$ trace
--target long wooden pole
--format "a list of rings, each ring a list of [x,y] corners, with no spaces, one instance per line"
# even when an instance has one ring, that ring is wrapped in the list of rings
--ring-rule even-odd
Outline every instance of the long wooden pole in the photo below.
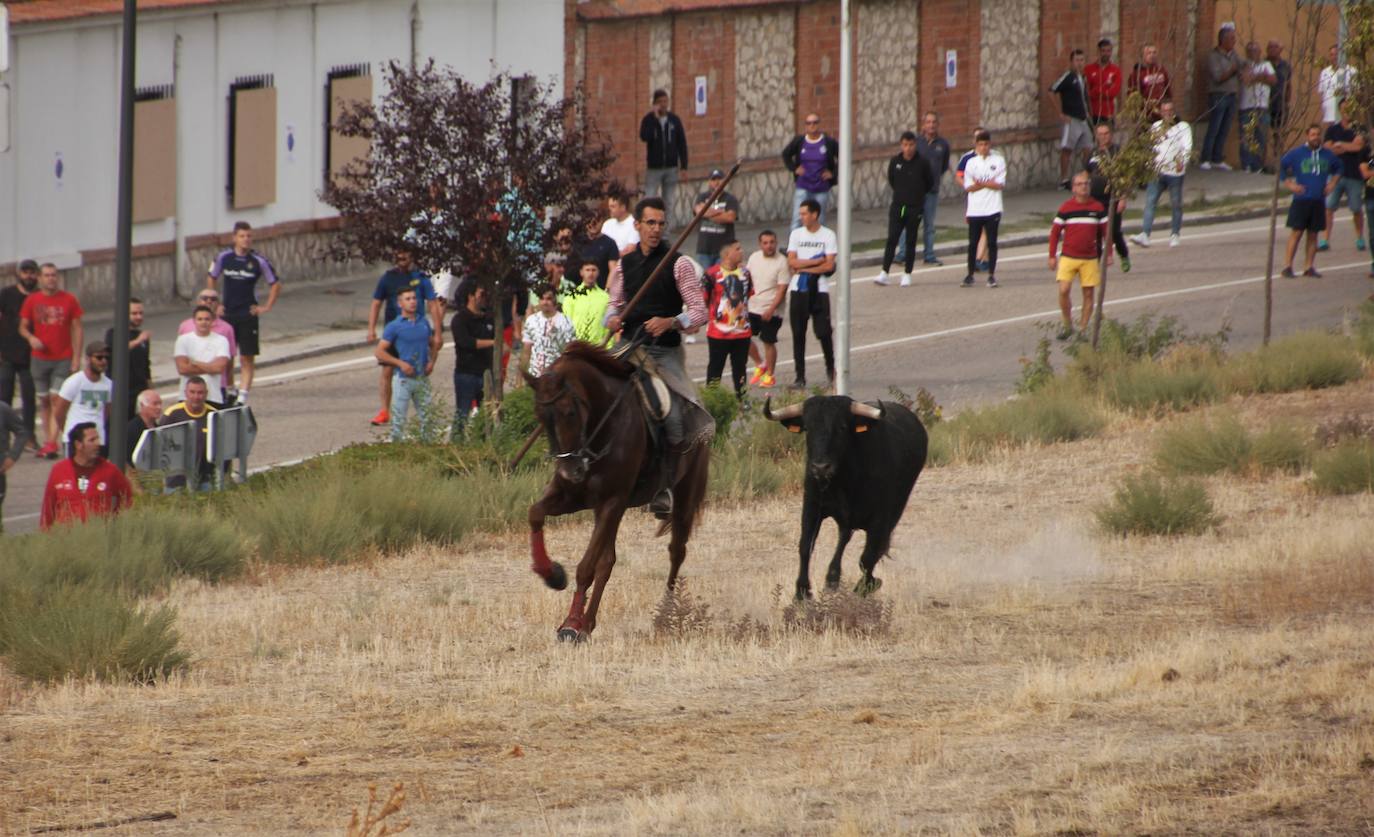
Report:
[[[659,277],[665,267],[672,261],[670,257],[679,250],[690,234],[694,231],[711,207],[723,192],[740,168],[738,160],[727,173],[725,177],[704,203],[700,211],[696,212],[692,220],[669,248],[668,254],[660,261],[646,281],[620,312],[622,323],[639,303],[647,291]],[[513,471],[519,464],[542,432],[542,428],[536,427],[507,467]]]

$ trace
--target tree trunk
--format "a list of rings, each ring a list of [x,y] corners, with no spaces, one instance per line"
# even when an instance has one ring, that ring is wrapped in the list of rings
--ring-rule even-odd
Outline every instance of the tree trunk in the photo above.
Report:
[[[1277,228],[1279,189],[1281,174],[1276,170],[1270,206],[1269,232],[1264,289],[1265,297],[1262,337],[1262,345],[1267,346],[1270,342],[1272,322],[1273,300],[1273,282],[1274,250],[1277,238]]]
[[[492,391],[487,398],[498,408],[495,414],[499,419],[499,404],[502,400],[504,385],[502,371],[502,361],[505,349],[504,338],[505,317],[508,300],[502,298],[500,292],[498,283],[491,297],[496,301],[493,314],[494,336],[491,373],[492,383]]]
[[[1112,236],[1116,215],[1118,201],[1114,195],[1109,195],[1109,201],[1107,221],[1107,230],[1102,253],[1100,257],[1100,280],[1097,290],[1093,315],[1091,342],[1092,349],[1096,350],[1098,346],[1105,294],[1107,285],[1108,263],[1114,244]]]

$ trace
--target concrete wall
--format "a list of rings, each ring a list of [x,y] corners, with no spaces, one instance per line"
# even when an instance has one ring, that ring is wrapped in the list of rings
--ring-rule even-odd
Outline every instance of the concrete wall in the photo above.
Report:
[[[138,30],[137,86],[176,85],[178,159],[168,165],[177,172],[178,220],[188,246],[186,278],[198,284],[220,237],[240,218],[263,230],[261,245],[288,279],[306,278],[340,269],[317,258],[335,212],[319,200],[325,156],[325,79],[331,68],[346,64],[371,63],[375,96],[382,94],[382,70],[387,61],[433,60],[482,81],[495,69],[533,75],[560,90],[563,84],[563,0],[418,0],[418,26],[411,28],[411,0],[318,0],[308,3],[280,0],[141,12]],[[0,154],[0,268],[23,258],[55,261],[67,270],[67,282],[89,306],[112,298],[112,258],[116,221],[120,31],[117,15],[12,26],[11,67],[0,79],[11,88],[11,150]],[[228,87],[239,76],[272,74],[277,92],[276,201],[266,206],[232,210],[226,192]],[[136,293],[154,299],[172,295],[173,247],[178,221],[167,219],[134,225]]]

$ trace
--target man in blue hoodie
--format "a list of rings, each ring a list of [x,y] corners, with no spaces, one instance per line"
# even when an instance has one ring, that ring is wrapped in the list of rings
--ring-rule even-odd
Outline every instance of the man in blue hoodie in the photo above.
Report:
[[[1342,167],[1338,157],[1322,145],[1322,127],[1314,123],[1307,128],[1305,144],[1292,149],[1283,156],[1280,162],[1280,169],[1283,185],[1293,193],[1286,225],[1291,230],[1286,253],[1286,263],[1281,275],[1286,278],[1295,278],[1293,264],[1299,240],[1306,234],[1306,267],[1302,276],[1321,278],[1314,266],[1318,235],[1326,226],[1325,200],[1341,177]]]

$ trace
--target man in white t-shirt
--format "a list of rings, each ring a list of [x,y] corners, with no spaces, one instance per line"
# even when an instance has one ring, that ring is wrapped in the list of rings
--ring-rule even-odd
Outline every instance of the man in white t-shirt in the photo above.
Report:
[[[754,292],[748,303],[751,332],[763,345],[762,356],[751,339],[749,353],[755,367],[750,383],[771,389],[775,384],[778,334],[784,320],[779,311],[787,292],[791,273],[787,256],[779,252],[777,236],[772,230],[764,230],[758,238],[760,249],[749,256],[746,267],[752,278]]]
[[[794,272],[788,288],[790,294],[789,311],[796,378],[790,389],[803,391],[806,387],[805,346],[808,318],[822,347],[828,381],[833,388],[835,371],[833,353],[828,276],[834,272],[838,247],[836,233],[820,223],[821,206],[814,198],[802,200],[799,209],[801,225],[792,231],[789,238],[787,258],[790,269]]]
[[[95,341],[85,347],[86,363],[82,369],[65,379],[53,400],[54,418],[57,425],[63,428],[62,432],[64,439],[76,425],[85,422],[96,424],[103,453],[107,444],[106,429],[107,415],[113,400],[113,383],[105,373],[109,363],[110,353],[109,347],[103,342]]]
[[[608,199],[608,208],[609,216],[601,227],[601,233],[614,240],[622,257],[632,251],[640,242],[640,237],[634,226],[634,220],[628,209],[626,198],[611,195]]]
[[[963,287],[973,287],[977,246],[983,234],[987,234],[988,268],[987,288],[998,288],[995,276],[997,257],[997,233],[1003,208],[1002,193],[1006,183],[1007,167],[1002,155],[991,152],[990,132],[981,129],[975,136],[975,152],[965,166],[963,184],[967,197],[966,216],[969,232],[967,263],[967,274],[962,283]]]
[[[1243,170],[1253,173],[1261,172],[1264,165],[1266,142],[1271,129],[1269,120],[1271,89],[1277,82],[1274,66],[1263,57],[1260,46],[1255,40],[1246,45],[1246,61],[1242,74],[1242,82],[1240,92],[1240,160]]]
[[[230,351],[227,339],[213,331],[214,313],[208,306],[198,306],[193,313],[195,331],[180,335],[175,342],[173,354],[180,380],[179,391],[181,398],[185,398],[185,388],[188,377],[201,376],[207,384],[210,401],[217,403],[224,403],[223,376],[229,364]]]
[[[1339,46],[1333,45],[1328,49],[1327,64],[1320,72],[1317,89],[1321,99],[1323,129],[1340,120],[1339,102],[1348,96],[1357,71],[1352,66],[1339,64]]]

